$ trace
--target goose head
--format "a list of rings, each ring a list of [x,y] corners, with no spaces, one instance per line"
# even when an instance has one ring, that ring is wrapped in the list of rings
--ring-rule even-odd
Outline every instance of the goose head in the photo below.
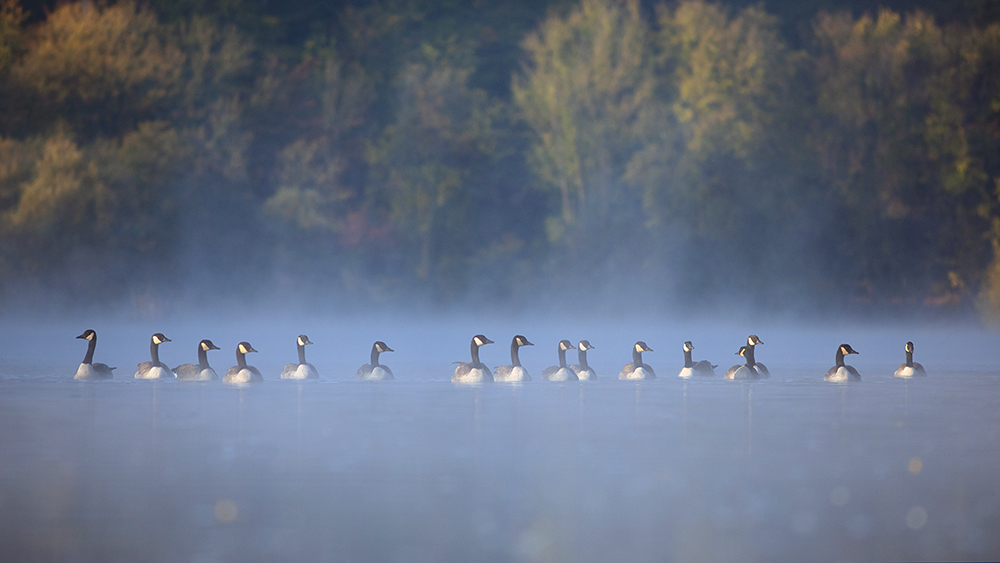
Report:
[[[96,332],[92,329],[88,329],[83,333],[75,338],[80,339],[84,339],[90,341],[94,340],[96,337]]]
[[[534,344],[530,342],[527,338],[522,335],[516,335],[513,340],[514,344],[519,347],[526,346],[533,346]]]

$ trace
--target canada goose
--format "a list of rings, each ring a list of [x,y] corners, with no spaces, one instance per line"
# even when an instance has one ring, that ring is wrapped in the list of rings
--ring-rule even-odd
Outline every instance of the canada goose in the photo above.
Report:
[[[476,383],[494,380],[492,374],[488,368],[480,362],[479,355],[479,347],[494,343],[483,335],[476,335],[471,342],[471,362],[455,362],[458,364],[452,378],[452,382],[471,383]]]
[[[634,344],[632,352],[633,361],[625,365],[622,369],[619,375],[619,379],[627,380],[653,379],[656,377],[654,371],[649,365],[642,362],[641,353],[654,351],[642,341],[638,341]]]
[[[510,350],[512,364],[499,366],[495,368],[494,380],[500,382],[514,382],[531,381],[530,376],[520,363],[519,356],[519,348],[523,346],[533,346],[533,344],[522,335],[515,335],[512,340]]]
[[[394,352],[383,341],[375,341],[372,347],[370,358],[371,363],[362,365],[356,373],[356,379],[363,380],[394,380],[393,372],[386,366],[379,364],[379,354],[385,352]]]
[[[557,347],[559,361],[559,365],[547,367],[542,373],[541,378],[547,381],[578,381],[579,379],[575,372],[567,366],[565,357],[566,351],[575,348],[569,340],[561,340]]]
[[[137,364],[137,371],[134,377],[137,379],[158,379],[175,378],[173,371],[163,363],[159,361],[158,350],[158,346],[163,343],[172,341],[161,333],[156,333],[151,336],[150,345],[151,361]]]
[[[229,368],[223,379],[224,383],[243,383],[263,381],[263,377],[257,368],[246,364],[245,354],[253,352],[257,352],[249,343],[244,341],[239,343],[236,350],[237,365]]]
[[[314,366],[305,360],[305,345],[309,345],[314,344],[303,334],[298,336],[297,341],[298,363],[287,363],[280,376],[281,379],[315,379],[319,378],[318,372]]]
[[[912,342],[907,342],[905,346],[906,358],[906,362],[900,365],[894,373],[894,377],[909,378],[915,376],[927,376],[926,372],[923,366],[919,363],[913,362],[913,356],[914,346]]]
[[[686,341],[683,345],[685,363],[678,376],[684,378],[689,378],[695,375],[704,376],[715,376],[714,368],[719,367],[705,360],[700,361],[696,363],[692,361],[692,351],[694,347],[691,341]]]
[[[827,381],[833,382],[856,381],[860,381],[861,377],[859,373],[855,368],[844,363],[844,358],[845,354],[859,354],[848,344],[841,344],[837,349],[835,366],[829,369],[824,378]]]
[[[736,365],[731,367],[724,376],[724,379],[731,380],[759,379],[760,375],[755,368],[757,367],[754,362],[752,349],[748,351],[748,346],[741,346],[736,353],[746,359],[745,365]]]
[[[173,370],[178,380],[195,381],[201,381],[218,380],[219,378],[214,369],[210,367],[207,357],[207,351],[220,349],[210,340],[201,340],[198,346],[198,365],[188,363],[177,366]]]
[[[752,334],[748,336],[747,345],[735,353],[742,356],[746,359],[746,364],[732,366],[725,374],[725,379],[756,379],[769,377],[769,372],[763,364],[756,362],[754,354],[755,346],[763,344],[757,335]]]
[[[112,370],[117,369],[102,363],[93,363],[93,357],[95,352],[97,341],[97,335],[94,330],[89,329],[75,338],[80,339],[84,339],[89,341],[87,352],[74,377],[76,380],[112,379],[113,375]]]
[[[569,365],[570,369],[574,371],[580,381],[591,380],[596,380],[597,376],[595,372],[589,365],[587,361],[587,351],[596,348],[590,344],[588,340],[580,340],[578,346],[578,360],[579,364]]]

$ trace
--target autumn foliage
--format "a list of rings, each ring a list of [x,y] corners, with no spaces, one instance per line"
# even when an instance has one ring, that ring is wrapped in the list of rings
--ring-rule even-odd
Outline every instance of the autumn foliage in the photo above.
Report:
[[[780,19],[759,6],[737,9],[698,0],[646,6],[634,0],[560,2],[530,18],[502,5],[464,18],[415,3],[377,2],[343,9],[300,41],[263,41],[266,17],[251,25],[212,13],[180,15],[161,4],[70,2],[31,22],[16,0],[0,0],[0,293],[10,303],[29,286],[41,294],[106,303],[189,298],[194,287],[201,296],[321,290],[332,301],[395,303],[414,298],[440,303],[482,297],[502,303],[543,299],[569,302],[565,289],[593,297],[643,289],[658,306],[697,308],[737,296],[746,307],[779,309],[835,302],[861,308],[980,311],[1000,317],[1000,24],[946,24],[923,12],[816,13],[804,38],[788,37]]]

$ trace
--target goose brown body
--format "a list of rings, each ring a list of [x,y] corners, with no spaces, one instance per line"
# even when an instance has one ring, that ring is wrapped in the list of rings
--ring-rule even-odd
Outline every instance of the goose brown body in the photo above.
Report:
[[[199,362],[198,364],[183,364],[173,368],[176,378],[183,381],[203,381],[218,380],[219,378],[216,372],[208,363],[207,354],[208,350],[220,350],[212,341],[207,339],[199,342],[197,350]]]
[[[678,375],[683,378],[688,378],[694,376],[715,376],[714,368],[719,367],[705,360],[694,362],[692,359],[692,351],[694,347],[691,341],[686,341],[682,348],[684,353],[685,363]]]
[[[137,379],[170,379],[175,378],[174,372],[165,364],[159,360],[158,349],[160,344],[172,341],[161,333],[156,333],[151,336],[150,343],[150,347],[151,361],[137,364],[137,370],[134,376]]]
[[[835,365],[828,370],[824,377],[825,381],[835,382],[856,381],[860,381],[861,377],[858,371],[852,366],[844,364],[844,356],[850,354],[859,354],[847,343],[839,345],[835,357]]]
[[[566,340],[561,340],[557,346],[557,350],[559,365],[546,368],[541,375],[542,380],[551,381],[578,381],[579,379],[576,373],[567,366],[565,355],[566,351],[574,348],[570,341]]]
[[[305,356],[305,346],[313,344],[306,335],[302,334],[296,340],[297,344],[298,362],[286,364],[280,375],[280,379],[315,379],[319,378],[318,370],[311,364],[306,361]]]
[[[569,366],[577,376],[580,381],[588,381],[597,379],[597,374],[589,365],[587,356],[587,352],[595,347],[590,344],[588,340],[580,340],[577,346],[578,356],[578,364],[574,364]]]
[[[393,380],[394,376],[391,370],[386,366],[379,363],[379,357],[381,353],[394,351],[381,341],[377,341],[373,344],[370,356],[370,363],[362,365],[356,373],[356,379],[373,381],[384,380]]]
[[[633,346],[632,354],[633,356],[633,361],[624,365],[619,374],[619,379],[626,380],[631,380],[654,379],[656,376],[651,366],[642,362],[641,352],[653,352],[644,341],[637,341]]]
[[[494,343],[482,334],[476,336],[471,340],[470,349],[472,362],[455,362],[458,364],[452,377],[452,381],[458,383],[475,383],[490,382],[494,381],[492,373],[480,360],[479,355],[479,349],[481,346]]]
[[[511,357],[511,364],[499,366],[494,369],[494,380],[498,382],[519,382],[530,381],[531,377],[526,370],[521,364],[519,357],[519,349],[524,346],[534,346],[524,335],[516,335],[512,338],[510,351]]]
[[[258,352],[249,343],[244,341],[238,344],[236,349],[237,365],[228,369],[223,379],[225,383],[239,384],[263,381],[263,377],[257,368],[246,363],[245,354]]]
[[[904,348],[906,355],[906,361],[898,367],[894,373],[895,377],[903,378],[918,377],[925,377],[927,374],[923,366],[919,363],[913,361],[914,346],[912,342],[907,342]]]
[[[81,380],[100,380],[113,378],[113,371],[116,367],[111,367],[103,363],[94,363],[93,358],[96,350],[97,338],[97,333],[93,329],[89,329],[75,338],[80,339],[84,339],[88,341],[88,348],[84,358],[74,376],[74,379]]]

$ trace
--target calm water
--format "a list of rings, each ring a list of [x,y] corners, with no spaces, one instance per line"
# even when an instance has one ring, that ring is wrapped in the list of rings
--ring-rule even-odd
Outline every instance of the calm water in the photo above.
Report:
[[[470,334],[483,331],[499,343],[483,350],[484,362],[506,363],[511,327],[490,327],[495,333],[463,327],[418,331],[403,326],[383,337],[397,352],[382,357],[396,371],[397,382],[368,383],[351,380],[374,338],[357,329],[311,326],[309,353],[325,379],[306,383],[275,380],[282,364],[294,358],[295,330],[271,326],[242,338],[236,325],[209,336],[226,350],[209,356],[217,372],[234,363],[230,350],[238,339],[249,339],[261,353],[248,358],[273,379],[242,389],[211,383],[134,381],[134,363],[145,359],[151,327],[103,329],[96,359],[119,366],[115,382],[74,382],[70,378],[87,346],[74,338],[84,327],[4,328],[5,349],[0,365],[0,561],[546,561],[995,560],[1000,558],[1000,369],[991,368],[997,335],[973,330],[758,331],[765,343],[756,354],[775,375],[766,381],[678,380],[681,342],[695,338],[696,358],[709,357],[724,368],[737,362],[731,351],[746,336],[740,328],[699,338],[667,330],[640,335],[658,352],[644,356],[661,377],[653,382],[621,382],[614,378],[635,338],[627,329],[566,336],[541,328],[521,357],[532,374],[555,362],[554,344],[562,337],[589,338],[597,347],[589,357],[603,379],[590,383],[457,386],[450,383],[451,361],[466,359]],[[866,378],[860,383],[832,384],[821,381],[841,340],[863,352],[850,360]],[[171,365],[192,360],[199,335],[178,324],[160,354]],[[913,339],[930,377],[911,381],[892,378],[906,339]]]

